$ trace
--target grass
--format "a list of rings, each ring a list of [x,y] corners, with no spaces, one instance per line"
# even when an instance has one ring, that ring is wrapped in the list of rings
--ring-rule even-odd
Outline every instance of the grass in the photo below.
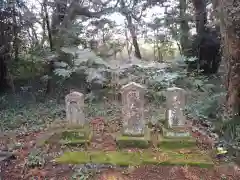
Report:
[[[65,153],[60,157],[56,158],[56,162],[60,163],[75,164],[81,164],[89,162],[100,164],[109,164],[121,166],[134,166],[147,164],[160,165],[183,165],[196,166],[204,168],[211,167],[213,166],[213,162],[210,157],[206,154],[196,152],[190,155],[179,154],[178,152],[174,152],[168,151],[160,152],[156,154],[147,151],[143,152],[128,152],[124,151],[106,152],[96,151],[94,152],[69,152]]]

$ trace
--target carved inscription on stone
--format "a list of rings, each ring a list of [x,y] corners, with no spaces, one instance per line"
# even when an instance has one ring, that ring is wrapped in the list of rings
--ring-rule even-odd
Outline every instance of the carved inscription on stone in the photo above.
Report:
[[[122,93],[123,111],[122,109],[123,115],[123,132],[124,134],[135,135],[143,135],[144,133],[144,125],[145,127],[144,118],[144,96],[143,91],[144,93],[144,88],[140,85],[136,83],[130,83],[128,84],[122,88]]]

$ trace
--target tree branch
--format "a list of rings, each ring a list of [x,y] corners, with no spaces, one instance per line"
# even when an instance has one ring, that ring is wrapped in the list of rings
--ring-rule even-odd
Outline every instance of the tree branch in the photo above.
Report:
[[[91,18],[100,18],[102,15],[114,12],[115,11],[116,11],[117,6],[120,1],[121,0],[118,0],[114,7],[106,8],[98,12],[91,12],[88,7],[82,7],[79,2],[79,0],[73,0],[68,9],[68,13],[67,14],[64,18],[62,23],[62,27],[67,28],[69,23],[69,22],[73,21],[76,17],[77,16],[83,16]]]

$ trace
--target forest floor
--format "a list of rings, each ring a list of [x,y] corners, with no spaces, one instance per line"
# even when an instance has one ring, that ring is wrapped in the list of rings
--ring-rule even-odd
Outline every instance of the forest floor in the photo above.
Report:
[[[37,144],[39,140],[45,132],[37,131],[39,132],[34,132],[23,135],[18,135],[14,141],[15,144],[21,144],[21,147],[19,147],[14,151],[15,159],[10,159],[1,162],[1,179],[6,180],[30,180],[35,179],[62,180],[81,179],[79,178],[74,178],[75,172],[79,169],[79,165],[58,164],[52,160],[64,151],[68,150],[73,151],[80,148],[76,147],[64,147],[57,144],[46,144],[39,148]],[[151,165],[128,168],[108,168],[103,169],[98,173],[96,173],[89,179],[98,180],[164,180],[220,180],[224,179],[231,180],[240,180],[240,169],[235,165],[224,165],[217,165],[211,169],[202,168],[186,166],[185,167],[177,166],[155,166]],[[112,131],[113,124],[112,123],[111,128],[107,129],[102,137],[102,140],[92,141],[89,147],[91,149],[100,149],[108,151],[116,149],[116,144],[109,132]],[[207,145],[206,137],[202,137],[197,134],[192,135],[197,138],[199,143],[202,147]],[[37,147],[43,156],[31,159],[30,155]],[[1,150],[6,149],[9,142],[6,139],[1,142],[0,146]],[[38,158],[42,158],[43,162],[42,166],[33,167],[33,164],[42,160]]]

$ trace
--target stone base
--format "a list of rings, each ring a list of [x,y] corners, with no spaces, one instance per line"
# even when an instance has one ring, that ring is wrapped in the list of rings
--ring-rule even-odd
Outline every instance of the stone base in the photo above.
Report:
[[[66,152],[54,160],[58,163],[65,164],[85,164],[87,163],[102,164],[126,167],[132,166],[149,165],[157,165],[164,166],[162,165],[170,166],[168,165],[179,166],[184,166],[186,165],[191,166],[195,166],[203,168],[208,168],[213,167],[214,164],[211,158],[207,154],[203,154],[199,152],[194,152],[191,154],[179,154],[178,150],[174,151],[165,151],[159,152],[156,158],[156,153],[146,150],[142,150],[142,152],[128,152],[119,150],[121,151],[114,151],[108,152],[100,151],[88,152],[84,151],[78,152]]]
[[[191,135],[190,131],[186,128],[176,127],[178,128],[174,128],[168,129],[162,128],[163,137],[166,138],[190,138],[191,136]]]
[[[186,148],[196,147],[196,141],[191,135],[190,130],[189,132],[187,128],[177,128],[167,129],[163,128],[162,131],[163,135],[159,135],[159,142],[158,144],[159,148],[177,149]]]
[[[116,141],[119,148],[147,148],[151,145],[150,143],[151,139],[150,130],[146,128],[145,133],[143,136],[135,136],[125,135],[121,134],[116,137]]]
[[[160,135],[159,134],[158,143],[158,147],[161,149],[175,149],[190,148],[197,147],[196,140],[194,138],[190,137],[186,137],[170,138],[165,138],[164,136]]]
[[[91,130],[90,132],[89,127],[85,127],[74,129],[66,129],[57,133],[56,135],[59,137],[59,141],[57,141],[61,144],[76,145],[84,145],[89,143],[92,135]],[[49,142],[51,143],[51,138]]]

